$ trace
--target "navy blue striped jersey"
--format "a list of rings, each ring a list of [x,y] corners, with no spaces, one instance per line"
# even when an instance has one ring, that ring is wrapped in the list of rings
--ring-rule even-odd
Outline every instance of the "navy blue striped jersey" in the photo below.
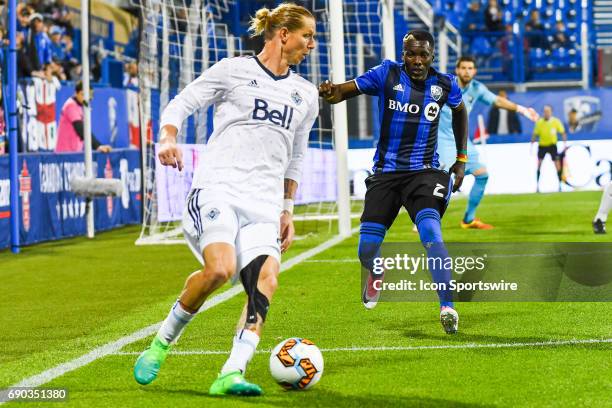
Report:
[[[458,106],[462,101],[462,94],[455,75],[439,73],[431,67],[425,81],[413,81],[404,69],[404,64],[385,59],[381,64],[371,69],[354,80],[358,88],[362,93],[379,97],[380,135],[374,159],[373,172],[411,171],[439,167],[437,148],[438,124],[442,107],[446,104],[453,108]]]

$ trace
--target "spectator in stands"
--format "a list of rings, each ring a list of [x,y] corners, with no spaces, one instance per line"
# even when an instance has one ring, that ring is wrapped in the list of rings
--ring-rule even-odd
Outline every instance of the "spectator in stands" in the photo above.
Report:
[[[29,20],[32,11],[29,6],[24,3],[19,3],[17,6],[17,19],[18,17],[17,31],[22,33],[24,35],[24,39],[28,37],[30,23]]]
[[[487,8],[485,10],[484,16],[485,20],[485,24],[488,31],[494,32],[498,32],[503,31],[503,17],[501,8],[499,5],[497,0],[488,0]]]
[[[25,45],[25,41],[23,33],[19,32],[16,35],[17,61],[18,67],[18,73],[17,71],[18,78],[37,76],[42,77],[44,73],[40,70],[37,70],[34,65]]]
[[[138,88],[138,66],[136,62],[130,62],[125,65],[125,70],[123,83],[124,87],[131,87]]]
[[[73,14],[68,8],[65,4],[64,0],[55,0],[50,6],[46,7],[45,11],[47,16],[51,19],[54,24],[63,28],[67,34],[73,36],[73,27],[71,23],[71,19],[73,18]]]
[[[60,116],[58,131],[58,140],[55,152],[79,152],[83,150],[84,144],[83,105],[87,103],[84,99],[83,85],[80,80],[76,85],[75,94],[64,103]],[[111,152],[111,146],[102,144],[97,140],[92,131],[92,148],[104,153]]]
[[[46,7],[46,3],[52,2],[54,0],[28,0],[28,5],[37,13],[44,13]]]
[[[66,51],[66,44],[63,40],[63,29],[58,26],[52,26],[49,31],[51,40],[51,46],[52,60],[57,66],[56,70],[60,75],[60,79],[64,80],[67,79],[72,79],[71,71],[76,64],[79,64],[76,61],[72,60]]]
[[[72,36],[68,34],[64,34],[62,37],[62,41],[64,45],[64,50],[67,62],[63,64],[66,72],[67,77],[71,80],[78,80],[81,76],[82,69],[78,59],[75,55],[74,52]]]
[[[582,127],[578,118],[578,113],[576,109],[572,108],[568,113],[567,124],[568,132],[571,133],[575,133],[580,131]]]
[[[29,34],[26,45],[27,51],[31,62],[35,70],[41,70],[43,65],[52,62],[51,45],[51,41],[46,32],[45,31],[45,27],[42,15],[38,13],[34,13],[29,17],[30,25]]]
[[[462,25],[462,31],[465,33],[483,31],[485,27],[485,19],[483,11],[481,9],[481,4],[479,0],[472,0],[464,17]]]
[[[538,10],[535,9],[531,12],[529,21],[525,25],[526,35],[528,43],[531,48],[548,48],[549,46],[544,30],[544,27],[540,19],[540,14]]]
[[[63,30],[59,26],[53,25],[49,30],[49,34],[51,41],[51,49],[52,57],[54,61],[64,61],[66,58],[65,45],[62,40],[63,34]]]
[[[556,28],[551,46],[552,49],[564,48],[568,48],[572,47],[572,44],[568,37],[566,33],[566,28],[563,22],[560,21],[556,23]]]
[[[490,134],[504,135],[511,134],[518,134],[522,133],[522,127],[517,112],[504,109],[499,109],[497,106],[493,105],[489,112],[487,127],[487,132]],[[505,90],[499,90],[498,97],[508,99],[507,94]]]

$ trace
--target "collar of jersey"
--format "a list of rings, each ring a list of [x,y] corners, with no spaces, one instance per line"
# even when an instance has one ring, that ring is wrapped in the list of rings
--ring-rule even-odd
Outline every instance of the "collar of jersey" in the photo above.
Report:
[[[462,92],[463,93],[467,92],[470,87],[475,86],[474,83],[474,79],[472,79],[467,86],[463,87],[464,88],[460,87],[460,89]],[[459,81],[457,78],[457,82],[459,85]]]
[[[281,80],[287,78],[290,74],[292,69],[288,69],[287,73],[283,75],[276,75],[273,73],[264,65],[262,63],[258,58],[256,55],[252,57],[257,63],[271,78],[275,80]]]

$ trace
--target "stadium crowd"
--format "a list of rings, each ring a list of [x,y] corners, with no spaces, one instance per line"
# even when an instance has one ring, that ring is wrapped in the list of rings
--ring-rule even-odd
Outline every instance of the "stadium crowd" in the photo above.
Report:
[[[79,43],[78,32],[73,25],[73,21],[79,17],[63,0],[30,0],[26,2],[19,2],[16,9],[17,19],[16,45],[17,51],[17,75],[20,85],[39,79],[46,82],[49,86],[59,89],[62,81],[77,82],[82,77],[81,56],[75,41]],[[0,11],[0,74],[5,75],[8,52],[8,31],[7,27],[8,9],[4,0],[0,0]],[[0,154],[8,152],[8,142],[6,138],[6,129],[2,92],[0,88]],[[125,69],[123,87],[137,88],[137,64],[128,61],[124,66]],[[91,61],[92,82],[98,82],[101,78],[101,58],[97,58],[95,52]],[[27,110],[27,102],[18,97],[18,108]],[[21,142],[18,151],[27,150]]]
[[[459,28],[464,40],[464,54],[476,55],[478,66],[484,69],[494,60],[500,60],[500,69],[510,81],[514,79],[516,62],[517,40],[522,41],[522,51],[531,57],[525,62],[527,73],[539,70],[577,70],[576,61],[580,51],[576,41],[578,16],[571,6],[577,0],[568,0],[566,9],[553,11],[549,6],[551,2],[534,2],[530,0],[520,0],[524,6],[516,8],[509,0],[431,0],[431,4],[438,15],[451,19],[453,24]],[[78,32],[72,24],[78,17],[77,12],[66,5],[65,0],[31,0],[17,4],[17,23],[18,75],[19,79],[40,78],[52,83],[54,78],[60,81],[78,81],[81,77],[81,67],[78,49]],[[492,111],[488,126],[489,133],[520,133],[522,130],[514,117]],[[0,51],[0,63],[7,55],[6,23],[7,8],[0,1],[1,12],[0,33],[4,46]],[[125,63],[124,86],[137,88],[137,63]],[[91,61],[92,81],[97,82],[101,77],[101,59],[94,56]],[[244,15],[252,14],[250,8],[259,8],[266,1],[254,1],[241,6]],[[4,115],[0,115],[0,135],[4,133]],[[177,24],[187,22],[184,15],[177,15]],[[515,26],[518,22],[522,35],[517,37]],[[171,65],[177,63],[178,59],[171,57]],[[179,76],[171,76],[170,81],[177,81]],[[137,35],[129,39],[136,44]],[[185,9],[178,8],[177,13],[184,13]],[[575,124],[568,129],[576,129]]]

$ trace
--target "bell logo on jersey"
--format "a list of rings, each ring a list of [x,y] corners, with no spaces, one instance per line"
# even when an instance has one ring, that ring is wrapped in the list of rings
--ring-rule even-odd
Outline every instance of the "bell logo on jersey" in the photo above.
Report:
[[[389,99],[389,101],[388,108],[394,110],[403,112],[407,112],[413,114],[418,114],[420,111],[420,106],[413,104],[406,103],[402,104],[401,102],[391,99]]]
[[[294,108],[284,105],[283,113],[279,110],[268,110],[269,104],[265,100],[256,98],[254,102],[255,102],[252,118],[256,120],[269,121],[275,125],[281,126],[286,129],[289,129],[292,119]]]

